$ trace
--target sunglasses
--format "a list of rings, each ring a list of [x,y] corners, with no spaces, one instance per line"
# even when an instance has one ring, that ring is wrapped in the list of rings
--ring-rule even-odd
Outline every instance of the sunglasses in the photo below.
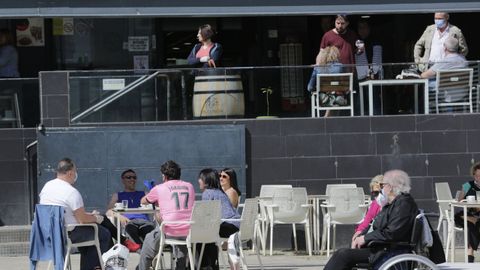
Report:
[[[136,181],[137,177],[138,176],[124,176],[125,179],[135,179]]]
[[[222,174],[221,173],[220,178],[226,178],[229,176],[225,174]]]
[[[388,183],[379,183],[380,188],[382,188],[386,185],[391,185]]]

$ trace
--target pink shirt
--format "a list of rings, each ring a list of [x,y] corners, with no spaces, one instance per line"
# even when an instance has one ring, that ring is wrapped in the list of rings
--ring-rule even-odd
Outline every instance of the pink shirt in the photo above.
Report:
[[[375,201],[377,200],[373,200],[371,203],[369,208],[364,218],[362,223],[358,225],[358,226],[355,231],[357,232],[360,231],[360,232],[367,228],[370,224],[370,223],[376,216],[381,210],[381,209],[380,205]]]
[[[189,183],[182,180],[169,180],[164,183],[156,186],[145,196],[148,202],[155,203],[158,207],[162,221],[186,221],[190,220],[191,214],[195,199],[195,194],[193,186]],[[169,225],[164,228],[164,234],[171,236],[187,236],[190,225]]]

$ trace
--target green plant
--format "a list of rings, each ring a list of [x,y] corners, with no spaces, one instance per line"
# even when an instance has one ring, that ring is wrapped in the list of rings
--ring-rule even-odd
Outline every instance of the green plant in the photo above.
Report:
[[[266,87],[264,87],[260,89],[263,94],[265,94],[266,98],[267,110],[267,116],[269,116],[269,94],[270,96],[273,92],[272,87],[270,86]]]

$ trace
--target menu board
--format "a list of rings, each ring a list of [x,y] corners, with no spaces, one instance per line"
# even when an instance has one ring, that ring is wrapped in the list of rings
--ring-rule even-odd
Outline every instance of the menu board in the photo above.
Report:
[[[23,19],[18,21],[16,25],[16,31],[17,47],[23,47],[44,46],[45,44],[44,22],[44,18],[29,18],[27,19]]]

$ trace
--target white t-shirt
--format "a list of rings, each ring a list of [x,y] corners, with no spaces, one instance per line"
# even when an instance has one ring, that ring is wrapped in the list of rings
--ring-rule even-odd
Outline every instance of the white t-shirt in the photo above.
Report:
[[[80,194],[77,189],[76,189],[66,181],[57,178],[52,180],[48,181],[42,189],[39,195],[40,199],[40,204],[47,205],[57,205],[65,207],[65,224],[77,224],[79,223],[72,212],[84,206],[83,200]]]

